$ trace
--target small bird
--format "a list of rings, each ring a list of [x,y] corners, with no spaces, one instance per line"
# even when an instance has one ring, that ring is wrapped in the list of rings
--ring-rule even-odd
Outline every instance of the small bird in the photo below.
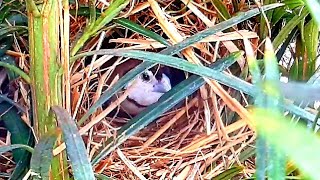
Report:
[[[134,116],[138,114],[152,104],[156,103],[162,95],[170,90],[174,86],[180,82],[185,79],[184,72],[180,70],[160,65],[159,65],[147,70],[146,70],[132,81],[125,86],[124,90],[128,90],[128,95],[126,99],[120,104],[120,110],[129,115]],[[142,62],[140,61],[131,59],[117,66],[114,70],[111,80],[117,75],[121,78],[125,74],[129,71],[136,66]],[[116,96],[111,99],[115,100]],[[121,91],[118,95],[121,95]]]
[[[158,101],[160,97],[171,89],[171,84],[170,80],[166,74],[162,73],[157,76],[153,74],[153,72],[149,70],[147,70],[140,75],[134,80],[128,84],[125,88],[126,89],[130,88],[128,95],[125,101],[122,102],[120,106],[121,106],[122,110],[123,110],[131,115],[137,115],[147,107],[152,104],[153,104]]]

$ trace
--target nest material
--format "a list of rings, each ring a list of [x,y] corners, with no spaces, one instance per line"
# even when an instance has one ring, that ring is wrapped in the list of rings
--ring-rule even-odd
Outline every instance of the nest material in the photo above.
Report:
[[[211,83],[202,87],[193,98],[186,99],[185,106],[165,114],[125,142],[105,160],[101,161],[95,171],[119,179],[139,179],[139,174],[149,179],[184,179],[188,177],[192,179],[209,179],[228,169],[233,165],[247,166],[243,172],[243,178],[253,172],[250,160],[243,161],[239,159],[239,155],[244,149],[248,148],[255,138],[254,132],[249,128],[245,119],[247,112],[243,107],[245,100],[241,94],[227,88],[223,88],[218,83],[211,81]],[[133,1],[122,15],[139,24],[167,38],[169,42],[176,43],[215,24],[217,20],[217,13],[210,2],[200,1],[199,2],[185,0],[180,1]],[[111,75],[117,65],[125,63],[127,59],[112,57],[113,65],[105,67],[105,62],[110,62],[110,56],[97,58],[92,64],[93,69],[89,76],[89,80],[83,94],[81,91],[86,81],[82,78],[87,75],[90,64],[86,63],[78,64],[72,76],[72,85],[73,113],[77,113],[78,117],[82,116],[86,111],[100,96],[103,90],[109,88],[104,82],[109,81],[111,85],[118,79]],[[189,61],[206,65],[213,63],[216,59],[227,56],[230,52],[237,51],[242,38],[255,39],[258,35],[253,31],[235,29],[237,30],[227,33],[219,33],[208,38],[190,48],[186,49],[182,54]],[[143,50],[158,52],[164,45],[118,26],[106,31],[106,37],[103,41],[103,48],[117,48]],[[118,118],[116,113],[109,114],[86,133],[85,138],[92,158],[102,147],[107,138],[116,136],[116,130],[131,119]],[[87,49],[93,49],[98,43],[98,36],[85,45]],[[80,18],[73,22],[72,27],[81,27],[84,19]],[[106,109],[100,109],[91,120],[93,121]],[[117,105],[112,104],[108,108],[117,113]],[[243,65],[240,62],[237,69],[241,69]],[[232,8],[228,2],[226,2],[227,7]],[[80,29],[75,29],[71,32],[76,32]],[[237,96],[237,100],[232,98]]]
[[[98,163],[94,170],[98,173],[102,173],[116,179],[138,179],[142,175],[148,179],[209,179],[228,169],[234,165],[245,166],[242,175],[237,178],[248,177],[254,173],[254,164],[248,159],[240,159],[239,155],[253,143],[255,135],[247,122],[246,97],[240,93],[226,87],[223,87],[214,81],[207,81],[207,84],[200,88],[195,95],[185,100],[183,107],[168,112],[146,127],[137,134],[126,141],[107,158]],[[161,35],[173,44],[218,23],[218,14],[210,1],[167,1],[143,0],[141,1],[132,1],[120,16],[125,17]],[[96,102],[104,91],[117,81],[117,77],[112,75],[114,69],[120,64],[125,63],[129,59],[118,57],[102,56],[92,60],[79,61],[71,68],[71,85],[72,113],[78,120]],[[258,47],[257,35],[254,29],[235,29],[231,32],[214,34],[180,53],[189,62],[205,65],[215,62],[217,58],[225,57],[231,52],[238,51],[242,44],[242,38],[251,39],[254,45]],[[99,152],[108,138],[115,137],[118,129],[131,119],[117,116],[118,104],[112,103],[107,109],[101,108],[85,123],[98,122],[91,128],[80,130],[87,145],[88,151],[91,158]],[[102,32],[107,36],[101,40],[99,35],[87,42],[83,50],[91,50],[96,48],[97,44],[102,43],[102,48],[117,48],[143,50],[157,52],[164,48],[162,44],[126,29],[117,26]],[[86,17],[71,17],[70,42],[76,40],[79,36],[78,32],[82,32],[86,23]],[[26,91],[30,91],[27,86],[19,83],[20,87],[19,94],[22,94],[21,103],[30,108],[29,102]],[[234,68],[234,73],[239,74],[246,61],[242,58]],[[20,67],[28,72],[24,55],[20,57]],[[231,3],[224,1],[230,13],[234,13]],[[239,11],[249,8],[244,3]],[[97,7],[106,8],[101,1]],[[14,166],[5,163],[7,170]],[[111,65],[106,66],[106,63],[113,61]],[[4,143],[6,139],[1,139],[0,143]],[[240,26],[249,27],[245,23]]]

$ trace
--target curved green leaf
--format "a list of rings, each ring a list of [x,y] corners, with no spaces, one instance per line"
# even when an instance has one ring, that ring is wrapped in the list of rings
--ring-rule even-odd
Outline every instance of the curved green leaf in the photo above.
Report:
[[[53,105],[52,110],[55,114],[57,118],[58,123],[63,132],[63,138],[65,142],[66,146],[67,153],[73,170],[73,174],[75,178],[75,179],[82,180],[89,180],[94,179],[94,176],[93,169],[89,161],[88,154],[87,156],[85,145],[76,125],[75,122],[70,115],[66,110],[58,106],[54,106]]]
[[[11,143],[12,145],[17,144],[22,144],[27,145],[32,147],[34,144],[34,139],[32,131],[27,125],[21,118],[18,111],[15,106],[13,106],[7,102],[5,101],[4,101],[0,103],[0,120],[3,121],[5,127],[11,134]],[[24,149],[17,149],[13,150],[13,158],[17,165],[11,177],[11,179],[20,179],[26,172],[26,171],[29,167],[29,165],[31,154],[30,152]]]
[[[33,151],[35,150],[31,147],[27,145],[21,144],[14,144],[12,145],[1,146],[0,149],[0,155],[6,152],[11,151],[17,149],[24,149],[31,153],[35,152]]]
[[[52,153],[55,142],[57,138],[57,134],[52,133],[52,134],[42,136],[37,145],[35,146],[33,155],[32,155],[30,164],[30,168],[32,172],[32,175],[33,179],[46,180],[50,179],[49,178],[50,166],[52,162],[51,161],[53,157],[53,153]]]
[[[115,20],[116,23],[135,32],[136,32],[145,36],[153,39],[167,46],[168,46],[172,45],[165,39],[161,36],[151,31],[150,30],[143,27],[127,19],[123,18]]]
[[[0,30],[0,40],[4,38],[9,34],[11,34],[18,31],[27,31],[27,27],[23,26],[8,26],[6,27],[1,27]]]
[[[28,75],[23,71],[14,65],[10,64],[6,62],[0,61],[0,66],[7,68],[8,70],[17,74],[21,76],[26,82],[30,84],[31,81],[29,75]]]
[[[213,178],[211,179],[214,180],[229,180],[233,178],[239,174],[244,168],[245,167],[237,166],[236,167],[232,167],[229,169],[221,173]]]
[[[279,46],[279,45],[283,43],[284,41],[288,36],[291,31],[304,19],[309,13],[308,9],[304,8],[301,13],[296,15],[283,27],[279,33],[273,41],[273,45],[276,50]]]

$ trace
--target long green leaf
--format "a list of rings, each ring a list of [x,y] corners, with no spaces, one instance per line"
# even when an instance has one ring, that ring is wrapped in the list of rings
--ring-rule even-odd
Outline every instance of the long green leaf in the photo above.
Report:
[[[265,63],[265,79],[264,86],[266,94],[266,100],[263,106],[270,111],[275,112],[283,113],[279,105],[283,101],[282,96],[279,85],[280,78],[278,66],[278,62],[274,53],[271,41],[267,37],[266,41],[264,61]],[[285,160],[283,152],[278,152],[276,148],[271,144],[268,148],[268,167],[267,165],[268,173],[268,178],[273,179],[285,179]],[[269,146],[268,142],[267,143]]]
[[[8,70],[13,72],[21,76],[26,82],[30,84],[31,81],[29,76],[23,71],[14,65],[4,62],[1,62],[0,60],[0,66],[7,68]]]
[[[143,27],[127,19],[123,18],[115,20],[116,23],[135,32],[136,32],[145,36],[153,39],[167,46],[168,46],[172,45],[165,39],[161,36],[151,31],[150,30]]]
[[[62,108],[58,106],[53,106],[52,109],[53,111],[56,115],[58,123],[61,128],[63,132],[63,136],[66,146],[68,157],[70,158],[70,162],[73,170],[73,174],[75,178],[75,179],[84,180],[90,180],[94,179],[94,176],[93,169],[89,161],[88,154],[87,156],[85,145],[76,125],[75,122],[65,109]]]
[[[244,168],[245,167],[238,166],[234,166],[236,167],[231,167],[231,168],[225,171],[224,171],[218,175],[211,179],[214,180],[228,180],[232,179],[240,173]]]
[[[309,12],[305,7],[301,12],[301,13],[296,15],[283,27],[279,33],[273,41],[273,45],[276,50],[279,46],[279,45],[283,43],[284,41],[288,36],[291,31],[309,14]]]
[[[218,13],[219,17],[219,19],[221,22],[231,18],[231,16],[227,8],[223,2],[219,0],[211,0],[211,1],[213,4]]]
[[[83,34],[72,49],[70,54],[73,56],[79,51],[88,39],[96,33],[107,24],[112,21],[112,19],[118,15],[122,9],[123,9],[127,6],[130,1],[128,0],[114,0],[110,5],[107,10],[103,13],[103,15],[98,18],[95,22],[90,24],[85,30]]]
[[[0,149],[0,155],[6,152],[11,151],[16,149],[20,149],[21,148],[26,150],[31,153],[35,152],[33,151],[35,150],[31,147],[27,145],[21,144],[14,144],[12,145],[1,146]]]
[[[24,144],[30,146],[34,146],[34,137],[32,131],[22,119],[17,108],[14,106],[5,101],[0,103],[0,119],[4,124],[5,128],[11,133],[11,144]],[[13,151],[13,158],[16,164],[17,164],[15,169],[11,177],[13,179],[19,179],[23,177],[29,167],[30,158],[31,156],[30,152],[24,149],[16,149],[14,150]]]
[[[53,157],[53,153],[52,153],[55,142],[57,138],[57,134],[52,133],[52,134],[45,135],[40,139],[38,143],[35,147],[34,152],[31,158],[30,167],[32,174],[33,179],[35,179],[48,180],[49,178],[50,166],[52,162],[51,161]]]
[[[304,32],[304,39],[305,47],[307,55],[307,59],[308,63],[307,64],[308,66],[306,74],[308,75],[307,79],[313,75],[316,67],[317,49],[318,49],[319,39],[319,27],[314,19],[312,19],[305,25]]]
[[[320,26],[320,18],[319,13],[320,5],[319,1],[315,0],[304,0],[304,3],[305,1],[309,10],[310,10],[313,17],[313,19],[314,17],[316,21],[319,26]]]
[[[282,113],[278,113],[263,109],[258,109],[253,110],[253,114],[252,119],[256,125],[257,129],[268,142],[280,152],[287,155],[297,166],[313,179],[320,179],[319,168],[320,157],[317,155],[320,150],[320,139],[316,135],[309,131],[304,127],[299,124],[290,123],[290,119],[284,118]]]
[[[27,27],[23,26],[10,26],[8,27],[1,27],[0,30],[0,41],[3,37],[4,38],[9,34],[19,31],[23,30],[26,31],[27,29]]]

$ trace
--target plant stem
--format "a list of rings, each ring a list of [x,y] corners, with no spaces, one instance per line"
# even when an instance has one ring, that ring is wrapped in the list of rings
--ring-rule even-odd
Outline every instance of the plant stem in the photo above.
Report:
[[[29,35],[30,59],[30,83],[32,95],[34,129],[38,139],[48,133],[56,132],[56,122],[55,117],[49,114],[50,108],[55,105],[62,105],[61,85],[62,79],[61,73],[58,72],[61,65],[59,53],[59,13],[61,10],[59,7],[59,2],[55,0],[48,0],[38,6],[35,5],[34,1],[28,0],[27,2]],[[58,156],[54,157],[51,166],[51,177],[54,179],[69,179],[66,164],[66,158],[65,153],[62,153]],[[41,11],[37,8],[41,6]],[[38,14],[34,12],[40,12]]]

